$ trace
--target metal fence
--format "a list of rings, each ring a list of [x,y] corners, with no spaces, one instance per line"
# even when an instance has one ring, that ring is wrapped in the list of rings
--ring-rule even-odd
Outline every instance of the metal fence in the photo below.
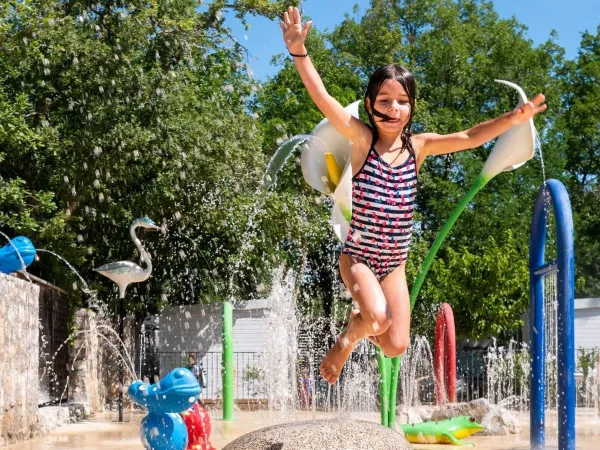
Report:
[[[178,367],[189,367],[189,355],[194,355],[201,364],[207,378],[207,386],[203,389],[202,398],[207,399],[222,399],[222,354],[218,352],[197,353],[193,352],[157,352],[153,355],[157,365],[155,372],[161,379],[171,370]],[[262,366],[263,358],[262,354],[255,352],[234,352],[234,394],[236,399],[255,399],[264,398],[265,388],[262,379]]]
[[[525,345],[511,345],[459,352],[457,356],[457,401],[469,401],[479,398],[487,398],[491,402],[515,409],[524,410],[530,408],[530,351]],[[576,351],[575,360],[576,405],[580,407],[599,408],[600,386],[600,351],[596,348],[581,348]],[[557,406],[557,380],[556,361],[551,358],[547,361],[547,372],[546,403],[550,409]]]
[[[526,346],[514,345],[462,350],[457,353],[457,401],[462,402],[483,398],[512,409],[525,410],[529,407],[530,385],[529,352]],[[297,374],[298,406],[305,407],[314,404],[320,409],[378,410],[378,375],[375,351],[361,354],[353,354],[342,372],[338,385],[332,388],[318,376],[318,367],[322,354],[309,359],[314,363],[308,366],[306,359],[298,362]],[[255,352],[234,352],[234,391],[236,400],[266,400],[269,396],[265,375],[264,360],[263,354]],[[203,390],[202,399],[222,399],[221,352],[198,353],[188,352],[158,352],[153,355],[158,365],[157,376],[164,377],[172,368],[189,366],[188,355],[193,353],[202,364],[207,376],[207,387]],[[599,393],[599,363],[600,351],[596,349],[579,349],[576,356],[577,368],[576,378],[577,392],[577,407],[598,407]],[[435,381],[429,369],[416,369],[412,380],[401,381],[398,391],[398,404],[402,405],[407,397],[403,391],[408,387],[415,390],[416,395],[408,396],[412,407],[417,404],[430,405],[435,402]],[[302,400],[303,385],[302,374],[307,372],[314,391],[308,404]],[[557,391],[550,386],[547,390],[550,396]],[[549,400],[548,405],[556,404]]]

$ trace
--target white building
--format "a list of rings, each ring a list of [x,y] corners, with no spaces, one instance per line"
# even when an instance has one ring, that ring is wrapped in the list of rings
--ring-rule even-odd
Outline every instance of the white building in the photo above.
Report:
[[[600,348],[600,298],[584,298],[575,300],[575,349],[583,348],[586,349]]]
[[[203,398],[221,398],[222,326],[223,303],[204,305],[168,306],[163,309],[157,319],[158,327],[157,349],[159,357],[160,377],[164,377],[173,368],[187,365],[187,357],[190,353],[195,354],[207,373],[208,383],[202,394]],[[259,398],[258,375],[268,335],[268,312],[266,300],[253,300],[241,302],[233,308],[233,319],[235,398]]]
[[[577,363],[580,348],[585,351],[589,351],[593,349],[600,349],[600,298],[583,298],[574,300],[574,308],[575,312],[574,323],[575,343],[574,341],[575,355],[575,362]],[[529,343],[529,337],[530,327],[529,314],[524,315],[523,337],[525,342]]]

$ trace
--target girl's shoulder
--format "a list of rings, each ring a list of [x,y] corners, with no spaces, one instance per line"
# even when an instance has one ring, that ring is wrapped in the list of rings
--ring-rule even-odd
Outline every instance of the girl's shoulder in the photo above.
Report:
[[[376,135],[370,125],[363,122],[364,126],[361,131],[360,138],[351,142],[351,146],[356,149],[361,150],[369,150],[375,144],[376,140]]]
[[[353,168],[353,177],[357,174],[363,166],[375,142],[375,135],[369,126],[365,124],[367,129],[363,134],[360,139],[351,142],[351,164]]]
[[[410,137],[411,143],[412,148],[415,153],[415,155],[419,155],[421,152],[423,148],[426,141],[426,136],[423,134],[415,134]]]
[[[417,134],[410,137],[411,142],[411,146],[413,150],[415,161],[416,159],[417,171],[418,171],[424,161],[426,156],[426,152],[424,150],[425,145],[427,138],[425,134]]]

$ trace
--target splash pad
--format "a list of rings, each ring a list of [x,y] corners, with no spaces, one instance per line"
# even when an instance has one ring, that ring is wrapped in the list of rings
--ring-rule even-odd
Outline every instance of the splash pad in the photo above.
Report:
[[[331,176],[337,172],[331,168],[335,166],[331,162],[331,158],[329,158],[329,162],[325,157],[325,163],[326,173],[330,176],[332,181],[338,186],[343,183],[344,177],[344,173],[347,173],[347,166],[344,164],[345,169],[339,174],[339,178]],[[537,276],[543,275],[547,272],[552,272],[554,268],[551,263],[548,267],[544,267],[543,262],[543,257],[541,262],[534,268]],[[332,222],[335,224],[337,220],[337,222],[340,226],[340,233],[342,229],[342,219],[346,216],[340,207],[341,216],[338,212],[337,216],[335,213],[333,216]],[[396,421],[396,414],[391,415],[393,412],[391,408],[387,410],[386,416],[389,420],[388,425],[393,425],[394,421]],[[351,380],[346,379],[345,382],[350,390],[354,390],[355,393],[360,387],[358,384],[353,384],[350,382]],[[332,403],[330,409],[333,410],[342,405],[343,405],[343,401],[344,397],[342,395],[338,395],[337,399],[340,399],[340,402],[336,404]],[[356,406],[356,404],[350,401],[348,406],[345,406],[347,412]],[[391,391],[398,386],[399,382],[394,385],[391,377],[389,381],[393,384],[389,387],[390,391]],[[355,379],[362,375],[365,375],[358,372],[353,372],[353,377],[350,378]],[[338,202],[338,197],[335,197],[334,192],[335,194],[335,189],[330,191],[330,193],[337,202],[341,204],[341,200]],[[566,436],[568,436],[567,441],[573,436],[574,440],[574,434],[569,435],[570,431],[567,430]],[[539,418],[538,412],[534,414],[536,414],[536,420],[541,423],[542,422]],[[511,447],[500,447],[496,445],[493,447],[489,447],[489,448],[513,448]],[[511,164],[510,166],[504,167],[506,168],[510,167],[511,168],[518,164]],[[271,184],[269,182],[265,182],[265,186],[267,187]],[[417,392],[415,397],[412,397],[418,399],[419,393]],[[561,434],[563,431],[559,431],[560,436],[565,436],[565,434]],[[532,432],[532,441],[534,438],[534,433],[538,432]],[[274,170],[273,175],[273,179],[275,174],[278,170]],[[234,427],[238,425],[238,423],[233,422]],[[478,184],[477,187],[478,189],[483,186]],[[561,447],[559,448],[575,448],[573,447]],[[562,426],[563,419],[559,420]],[[89,447],[86,446],[82,448],[92,448],[94,447]],[[334,415],[338,413],[332,412],[330,413]],[[415,381],[414,376],[412,379],[413,383]],[[231,369],[229,373],[233,373],[233,370]],[[242,424],[239,424],[241,426],[238,428],[243,428]],[[272,364],[277,362],[276,361],[272,361]],[[369,408],[372,408],[372,405],[369,405]],[[533,416],[533,407],[532,409],[532,418]],[[561,446],[563,438],[561,437]],[[406,385],[410,384],[410,380]],[[331,398],[335,397],[331,394]],[[354,377],[355,374],[358,377]],[[540,379],[544,379],[541,376]],[[373,381],[370,378],[369,381]],[[582,446],[581,448],[587,448]],[[542,446],[537,448],[543,448]],[[488,447],[482,447],[483,448],[488,448]],[[269,177],[270,182],[271,177]],[[228,366],[232,368],[233,366]],[[573,417],[572,415],[568,417]],[[463,206],[467,204],[465,203]],[[498,403],[502,403],[501,401]],[[316,409],[312,411],[316,411]],[[542,264],[542,266],[539,265]],[[386,369],[389,370],[391,369]],[[543,399],[543,394],[542,397]],[[315,415],[317,414],[312,414]],[[372,420],[372,415],[371,418]],[[542,418],[543,420],[543,415]]]

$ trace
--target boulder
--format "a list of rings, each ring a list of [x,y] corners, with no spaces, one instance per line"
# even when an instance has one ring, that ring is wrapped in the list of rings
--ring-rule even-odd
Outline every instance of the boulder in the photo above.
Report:
[[[402,434],[373,422],[354,420],[316,420],[290,423],[272,426],[248,433],[240,437],[226,446],[223,450],[380,450],[408,450],[414,448],[406,440]]]

